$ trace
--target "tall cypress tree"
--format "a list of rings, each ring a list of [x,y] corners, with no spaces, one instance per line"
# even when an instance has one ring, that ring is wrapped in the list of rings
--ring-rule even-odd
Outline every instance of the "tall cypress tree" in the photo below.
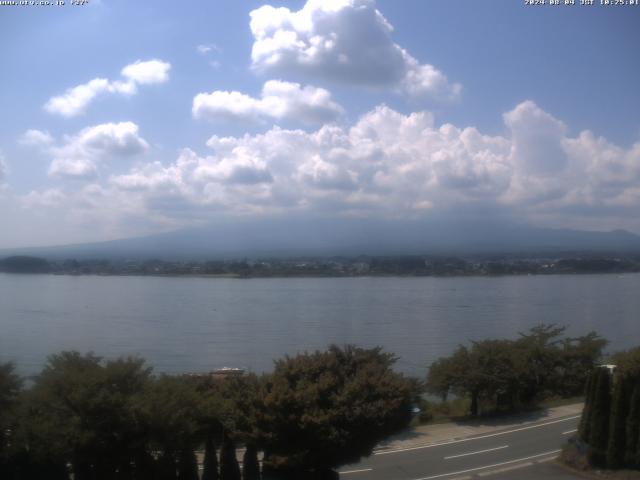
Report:
[[[620,376],[615,380],[609,425],[609,437],[606,461],[608,468],[615,469],[621,468],[624,464],[626,436],[626,421],[629,411],[630,396],[629,393],[629,380],[624,376]]]
[[[640,445],[640,384],[636,384],[631,397],[630,403],[629,414],[626,420],[626,444],[624,461],[627,466],[632,467],[636,467],[640,466],[640,462],[637,456]]]
[[[236,451],[234,442],[228,437],[223,440],[223,444],[221,448],[220,469],[220,480],[241,480],[241,475],[239,465],[236,456]]]
[[[219,480],[218,467],[218,461],[216,452],[216,448],[212,434],[207,436],[205,444],[205,452],[203,466],[203,471],[202,480]]]
[[[602,467],[606,466],[606,456],[608,441],[610,409],[611,403],[611,376],[608,369],[604,368],[599,368],[596,378],[596,387],[591,415],[591,422],[589,440],[588,458],[590,463],[594,466]]]
[[[243,458],[243,480],[259,480],[260,475],[258,458],[257,457],[257,448],[252,444],[247,444],[245,452]]]
[[[579,426],[579,438],[588,444],[589,439],[592,405],[593,401],[596,371],[592,371],[588,376],[585,391],[585,401]]]
[[[198,471],[197,460],[194,451],[188,448],[185,448],[180,451],[178,462],[178,480],[199,480]]]

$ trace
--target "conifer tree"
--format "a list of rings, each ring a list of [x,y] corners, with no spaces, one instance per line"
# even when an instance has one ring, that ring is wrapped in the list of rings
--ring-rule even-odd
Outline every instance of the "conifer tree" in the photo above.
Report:
[[[609,435],[606,463],[608,468],[615,469],[621,468],[624,465],[626,433],[626,421],[629,411],[629,381],[625,376],[621,376],[615,380],[610,416]]]
[[[206,439],[205,446],[205,452],[203,465],[203,469],[202,480],[218,480],[219,476],[218,471],[218,462],[214,440],[212,435],[208,435]]]
[[[236,456],[236,451],[234,442],[227,436],[223,441],[220,457],[220,480],[241,480],[241,475],[239,465]]]
[[[585,392],[585,401],[580,423],[579,428],[579,438],[588,444],[589,438],[592,406],[595,387],[595,383],[596,371],[592,371],[588,377]]]
[[[245,452],[243,458],[243,480],[259,480],[260,475],[258,458],[257,457],[257,450],[255,446],[251,444],[247,444]]]
[[[604,467],[606,464],[606,454],[608,442],[609,424],[611,397],[610,386],[611,382],[609,370],[605,368],[599,368],[596,378],[596,388],[593,403],[593,408],[591,414],[591,422],[589,440],[588,458],[590,463],[594,466]]]
[[[186,448],[181,450],[178,461],[178,480],[199,480],[198,471],[197,460],[194,451],[190,449]]]
[[[640,466],[640,462],[637,455],[640,445],[640,384],[636,384],[631,396],[629,412],[626,421],[626,444],[624,461],[627,466],[632,467],[636,467]]]

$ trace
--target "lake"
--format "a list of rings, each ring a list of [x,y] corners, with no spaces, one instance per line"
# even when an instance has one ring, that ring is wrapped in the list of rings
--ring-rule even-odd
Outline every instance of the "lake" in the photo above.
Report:
[[[322,349],[331,343],[352,343],[367,347],[379,345],[399,356],[398,370],[423,377],[432,361],[451,352],[457,344],[470,340],[511,337],[541,322],[566,325],[570,335],[582,335],[593,329],[609,340],[612,351],[640,344],[640,274],[618,275],[584,275],[430,278],[314,278],[236,279],[172,277],[115,277],[0,274],[0,361],[14,360],[21,375],[38,373],[48,355],[66,349],[92,352],[107,357],[135,354],[143,355],[158,372],[204,371],[224,366],[243,367],[258,372],[270,370],[273,359],[300,351]]]

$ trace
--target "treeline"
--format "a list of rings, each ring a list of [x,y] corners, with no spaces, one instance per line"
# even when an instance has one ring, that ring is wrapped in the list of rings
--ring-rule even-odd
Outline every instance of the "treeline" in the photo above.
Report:
[[[583,394],[587,377],[599,360],[607,342],[594,332],[576,338],[564,337],[565,327],[542,324],[531,329],[514,340],[503,339],[471,342],[470,346],[460,345],[451,356],[439,359],[431,365],[427,379],[427,391],[446,400],[449,394],[470,399],[470,416],[476,416],[484,412],[512,411],[533,406],[545,399],[552,397],[569,398]]]
[[[439,256],[415,256],[399,255],[373,257],[367,256],[347,257],[274,259],[210,261],[186,261],[140,260],[133,261],[83,260],[70,259],[62,261],[48,261],[42,258],[22,256],[10,257],[0,261],[0,270],[9,273],[49,273],[75,275],[131,275],[182,276],[189,275],[247,277],[290,277],[298,276],[321,277],[386,276],[477,276],[608,273],[627,273],[640,272],[640,258],[636,256],[623,257],[587,256],[554,259],[544,258],[464,258]]]
[[[587,386],[585,404],[579,428],[577,448],[586,458],[590,466],[602,468],[617,469],[623,468],[640,469],[640,347],[613,356],[611,368],[603,367],[596,370],[590,375]]]
[[[0,365],[0,478],[10,480],[45,478],[52,480],[118,480],[195,480],[199,478],[196,452],[203,450],[201,479],[248,480],[275,478],[337,478],[336,467],[353,462],[370,453],[379,441],[407,426],[411,418],[411,408],[420,392],[419,383],[392,370],[396,357],[379,349],[331,346],[327,351],[296,355],[276,361],[273,372],[260,376],[250,374],[219,379],[208,376],[155,376],[141,358],[123,358],[106,361],[92,354],[65,352],[52,356],[28,389],[10,364]],[[243,456],[241,470],[237,457],[241,452]],[[258,461],[259,455],[263,457],[262,472]]]

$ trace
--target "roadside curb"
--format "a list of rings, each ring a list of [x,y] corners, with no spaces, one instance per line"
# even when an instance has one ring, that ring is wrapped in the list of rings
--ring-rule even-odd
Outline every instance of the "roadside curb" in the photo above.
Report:
[[[479,428],[477,432],[470,432],[469,429],[476,427],[472,424],[440,424],[438,425],[441,430],[451,431],[451,435],[447,435],[442,432],[442,436],[427,440],[428,439],[399,440],[391,441],[388,445],[378,446],[373,450],[372,455],[382,455],[404,450],[407,451],[441,445],[468,440],[486,435],[498,435],[502,432],[508,432],[514,429],[525,428],[531,428],[536,425],[546,422],[555,422],[570,418],[580,414],[583,403],[564,406],[559,408],[549,409],[552,413],[543,420],[539,419],[534,419],[526,421],[515,421],[511,424],[500,425],[499,427]],[[435,434],[429,429],[429,425],[425,425],[409,431],[413,434],[424,437]],[[454,434],[457,429],[461,434]]]

